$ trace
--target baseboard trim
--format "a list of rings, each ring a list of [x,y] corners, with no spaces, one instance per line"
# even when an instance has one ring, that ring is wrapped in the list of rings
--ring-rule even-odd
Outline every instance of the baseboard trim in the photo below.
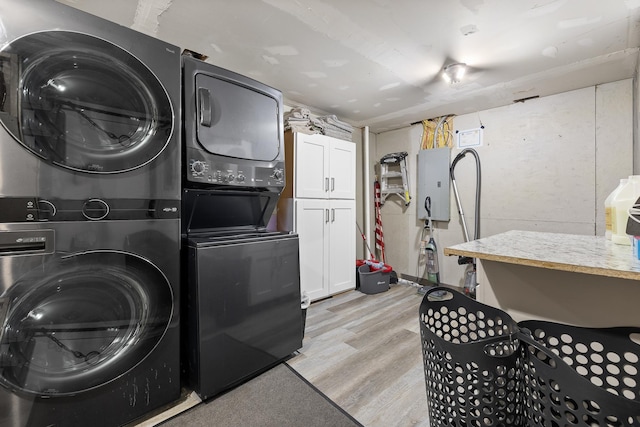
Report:
[[[403,273],[400,273],[399,276],[404,279],[418,284],[422,286],[435,286],[436,284],[424,278],[419,278],[415,276]],[[445,283],[441,283],[437,285],[439,286],[447,287],[460,292],[463,292],[463,288],[458,286],[450,285]]]

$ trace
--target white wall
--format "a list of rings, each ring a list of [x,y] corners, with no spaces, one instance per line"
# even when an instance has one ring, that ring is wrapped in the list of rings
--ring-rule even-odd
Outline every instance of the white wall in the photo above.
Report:
[[[481,189],[480,237],[515,229],[582,234],[604,234],[603,201],[620,179],[633,173],[633,103],[634,81],[629,79],[455,117],[454,130],[465,130],[484,126],[484,145],[476,149],[481,159],[482,184]],[[424,273],[424,263],[419,254],[419,243],[423,222],[417,218],[416,160],[422,132],[422,125],[415,126],[378,134],[371,150],[374,162],[386,153],[408,150],[412,203],[406,208],[399,198],[390,197],[382,208],[382,214],[387,260],[398,273],[421,277]],[[436,223],[435,235],[439,250],[440,278],[443,283],[462,286],[464,267],[458,265],[455,257],[444,258],[442,251],[444,247],[463,242],[464,238],[455,200],[451,195],[451,221]],[[475,162],[469,154],[457,164],[455,174],[469,233],[473,235],[475,195]],[[453,148],[451,159],[460,151]]]

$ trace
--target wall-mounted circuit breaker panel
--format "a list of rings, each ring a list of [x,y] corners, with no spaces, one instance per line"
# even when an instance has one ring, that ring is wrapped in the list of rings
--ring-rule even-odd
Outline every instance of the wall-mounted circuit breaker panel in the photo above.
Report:
[[[425,200],[428,195],[430,197],[431,215],[431,219],[435,221],[450,221],[450,153],[451,149],[448,147],[420,150],[418,153],[418,180],[417,185],[418,197],[416,201],[419,219],[427,219],[427,213],[425,207]]]

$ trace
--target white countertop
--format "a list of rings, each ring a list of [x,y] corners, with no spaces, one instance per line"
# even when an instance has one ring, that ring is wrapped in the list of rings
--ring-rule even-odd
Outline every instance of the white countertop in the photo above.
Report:
[[[640,260],[634,259],[632,247],[614,244],[603,236],[593,236],[538,232],[514,230],[492,236],[444,248],[444,255],[453,255],[466,256],[479,259],[531,266],[566,271],[636,280],[640,280]]]

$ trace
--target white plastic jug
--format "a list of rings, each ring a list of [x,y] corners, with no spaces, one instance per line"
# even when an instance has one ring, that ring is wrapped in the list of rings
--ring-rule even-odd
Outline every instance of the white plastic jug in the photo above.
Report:
[[[605,200],[604,204],[605,210],[605,238],[611,241],[613,217],[612,216],[612,201],[617,194],[624,185],[629,181],[625,178],[620,180],[618,186],[611,192]]]
[[[612,233],[611,238],[612,242],[622,245],[631,245],[631,239],[626,233],[626,227],[628,219],[628,211],[634,204],[640,194],[640,176],[634,175],[629,177],[628,181],[613,198],[611,202]]]

